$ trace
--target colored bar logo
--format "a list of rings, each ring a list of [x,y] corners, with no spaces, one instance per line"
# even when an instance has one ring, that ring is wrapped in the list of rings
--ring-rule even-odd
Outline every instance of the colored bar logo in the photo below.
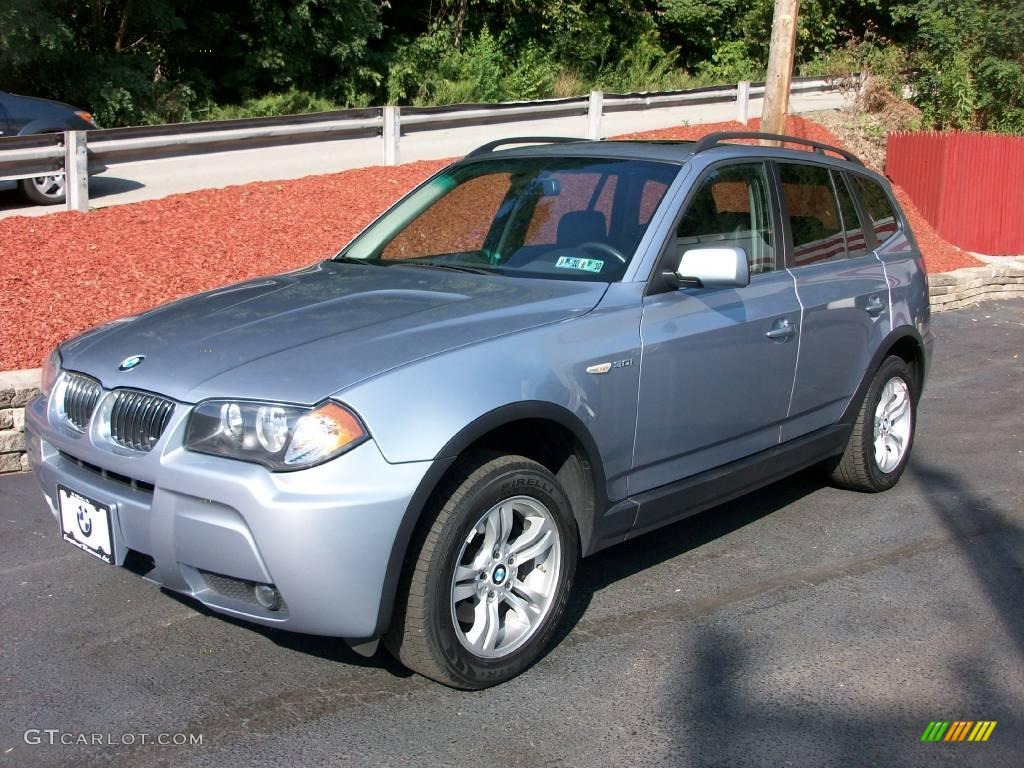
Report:
[[[936,742],[940,741],[955,742],[969,741],[974,742],[983,742],[988,740],[998,722],[996,721],[931,721],[926,728],[920,739],[923,742]]]

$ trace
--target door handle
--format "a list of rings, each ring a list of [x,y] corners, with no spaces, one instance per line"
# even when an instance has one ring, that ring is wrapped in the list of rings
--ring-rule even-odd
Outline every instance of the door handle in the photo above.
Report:
[[[786,341],[796,335],[796,326],[792,324],[789,320],[784,318],[775,322],[772,327],[765,335],[770,339],[780,341]]]
[[[877,296],[871,296],[869,299],[865,307],[866,312],[873,317],[878,317],[885,309],[885,303]]]

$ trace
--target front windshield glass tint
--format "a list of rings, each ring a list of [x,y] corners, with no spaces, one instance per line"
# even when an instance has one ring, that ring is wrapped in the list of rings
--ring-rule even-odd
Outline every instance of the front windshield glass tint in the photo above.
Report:
[[[338,256],[389,265],[405,263],[498,272],[509,275],[609,282],[621,279],[656,209],[678,171],[677,165],[647,161],[610,159],[542,157],[482,161],[448,169],[403,200],[356,239]]]

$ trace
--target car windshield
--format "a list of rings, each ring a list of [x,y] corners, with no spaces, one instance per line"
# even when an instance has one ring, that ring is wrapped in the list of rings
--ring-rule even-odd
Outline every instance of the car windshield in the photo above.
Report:
[[[680,167],[660,162],[621,159],[532,157],[494,159],[450,167],[408,196],[367,229],[335,258],[340,261],[357,260],[385,265],[404,264],[532,277],[609,282],[621,279],[667,189]]]

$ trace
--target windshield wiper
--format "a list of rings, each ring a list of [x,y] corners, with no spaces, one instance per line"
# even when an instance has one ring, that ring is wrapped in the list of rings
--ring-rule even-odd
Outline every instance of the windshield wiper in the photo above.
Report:
[[[337,255],[330,260],[333,262],[366,265],[372,265],[376,263],[368,260],[359,259],[341,255]]]
[[[484,275],[496,273],[498,271],[494,269],[487,269],[468,266],[418,261],[394,261],[393,266],[420,267],[426,267]]]

